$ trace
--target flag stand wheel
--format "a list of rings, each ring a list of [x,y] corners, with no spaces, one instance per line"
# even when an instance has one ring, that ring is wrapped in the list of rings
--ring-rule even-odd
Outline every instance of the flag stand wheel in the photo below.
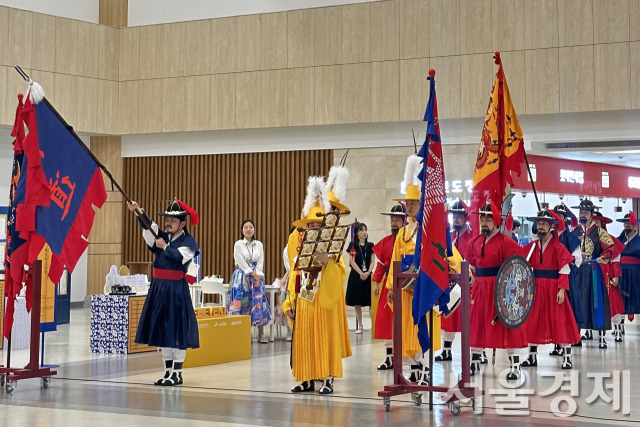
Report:
[[[43,367],[39,365],[40,343],[40,324],[41,302],[42,270],[42,260],[35,260],[31,269],[27,274],[32,274],[32,297],[31,320],[30,349],[30,362],[23,368],[10,368],[11,347],[10,340],[7,350],[7,367],[0,367],[0,381],[4,386],[6,392],[10,394],[14,390],[18,380],[33,378],[42,378],[42,387],[45,389],[49,387],[52,376],[57,374],[57,371],[53,370],[49,367]]]
[[[451,274],[450,279],[460,283],[461,289],[461,330],[462,376],[454,389],[455,393],[445,402],[454,416],[460,414],[460,400],[470,398],[474,411],[479,396],[483,396],[484,392],[470,384],[470,334],[469,309],[470,305],[469,266],[468,262],[463,261],[461,268],[461,274]],[[452,388],[445,386],[432,386],[430,376],[428,384],[425,386],[410,382],[405,378],[402,372],[402,363],[393,363],[393,384],[385,386],[383,391],[378,391],[378,396],[383,398],[383,404],[386,411],[390,410],[391,397],[399,395],[411,393],[412,399],[416,406],[420,406],[422,402],[422,392],[429,392],[429,411],[433,410],[433,392],[451,393]],[[401,284],[405,279],[418,277],[418,273],[403,273],[401,261],[394,262],[393,287],[393,353],[398,361],[402,361],[402,293]],[[433,373],[433,352],[429,350],[429,369]],[[430,331],[433,330],[433,315],[431,310],[429,316]],[[433,348],[433,334],[430,332],[431,348]]]

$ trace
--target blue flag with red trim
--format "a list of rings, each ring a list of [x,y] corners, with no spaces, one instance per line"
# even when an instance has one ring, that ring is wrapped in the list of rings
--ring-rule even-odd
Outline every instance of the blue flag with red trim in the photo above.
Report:
[[[78,260],[89,244],[88,237],[92,227],[95,215],[94,206],[100,208],[106,200],[107,196],[100,167],[93,158],[77,140],[75,136],[61,118],[52,108],[45,97],[32,99],[33,95],[27,98],[22,115],[29,132],[24,140],[24,151],[29,164],[24,213],[18,208],[17,230],[28,234],[29,248],[28,263],[34,262],[46,242],[50,247],[53,253],[48,277],[55,283],[59,281],[65,266],[72,272]]]
[[[429,72],[430,93],[424,119],[427,123],[427,133],[425,141],[418,154],[422,159],[423,168],[418,177],[422,183],[422,187],[420,203],[421,208],[416,218],[420,225],[420,231],[417,236],[416,249],[413,262],[419,271],[414,290],[412,306],[412,311],[414,322],[418,327],[418,338],[424,353],[430,348],[427,314],[448,288],[449,278],[449,270],[446,258],[452,254],[451,242],[445,205],[446,201],[444,170],[440,133],[438,119],[437,102],[435,86],[435,72],[432,68]]]

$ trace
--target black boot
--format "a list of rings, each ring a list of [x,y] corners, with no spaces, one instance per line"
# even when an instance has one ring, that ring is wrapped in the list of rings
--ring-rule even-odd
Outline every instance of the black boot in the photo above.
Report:
[[[599,331],[599,348],[601,349],[605,349],[607,348],[607,344],[604,331]]]
[[[452,355],[451,350],[452,342],[450,341],[444,341],[444,345],[441,354],[437,355],[434,359],[434,361],[438,362],[447,361],[451,361],[452,359]]]
[[[537,346],[530,346],[530,353],[527,359],[522,362],[521,366],[524,367],[536,367],[537,365]]]
[[[585,334],[582,335],[581,340],[593,340],[593,335],[592,330],[588,329],[587,329],[585,333]]]
[[[561,367],[563,369],[572,369],[572,368],[571,347],[567,347],[564,355],[564,359],[562,364]]]
[[[173,370],[171,376],[167,379],[162,382],[161,386],[169,386],[182,385],[183,381],[182,372],[183,362],[173,362]]]
[[[506,379],[511,381],[519,379],[521,373],[519,360],[519,356],[513,355],[515,356],[509,356],[511,364],[509,373],[507,374]]]
[[[430,377],[430,372],[429,368],[425,365],[421,363],[419,364],[420,368],[420,377],[418,381],[417,382],[418,385],[422,385],[425,386],[429,385]]]
[[[620,329],[621,333],[624,337],[625,334],[625,331],[624,318],[623,318],[620,323]]]
[[[319,390],[319,394],[324,395],[328,395],[333,393],[333,379],[330,377],[323,381],[323,383]]]
[[[563,349],[561,345],[557,344],[556,344],[554,348],[549,354],[549,355],[554,356],[563,356]]]
[[[470,375],[473,376],[480,371],[480,363],[481,357],[480,353],[472,353],[472,357],[470,365]]]
[[[488,360],[485,349],[483,350],[481,354],[480,360],[480,364],[488,364]]]
[[[411,365],[411,371],[410,376],[408,381],[416,383],[420,380],[421,376],[421,366],[422,365],[419,364],[415,365]]]
[[[301,383],[295,386],[291,389],[291,392],[296,393],[312,391],[316,390],[315,389],[315,384],[313,380],[308,380],[310,381],[304,381]]]
[[[621,342],[623,341],[621,328],[620,326],[622,325],[616,325],[618,324],[614,325],[614,332],[615,342]]]
[[[164,376],[158,379],[154,382],[154,385],[163,385],[163,382],[171,377],[172,373],[173,364],[173,360],[164,360],[165,368],[165,372]]]
[[[393,357],[392,348],[386,348],[386,352],[387,354],[385,360],[376,368],[379,370],[386,370],[393,369]]]

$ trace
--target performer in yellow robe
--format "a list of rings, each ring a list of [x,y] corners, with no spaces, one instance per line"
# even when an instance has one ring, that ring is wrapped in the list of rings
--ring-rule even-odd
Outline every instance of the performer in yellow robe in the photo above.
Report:
[[[301,382],[290,390],[295,393],[315,390],[315,380],[322,380],[322,385],[319,390],[320,394],[333,394],[333,378],[343,376],[342,358],[348,357],[352,354],[347,323],[344,290],[343,286],[346,275],[346,269],[342,259],[336,261],[337,255],[317,254],[316,258],[323,266],[315,278],[309,273],[294,270],[297,251],[290,250],[300,246],[299,234],[294,231],[289,240],[289,252],[291,265],[287,297],[283,304],[283,311],[291,321],[293,332],[291,366],[294,379]],[[316,204],[303,219],[293,222],[296,227],[320,228],[321,219],[315,215],[326,211]],[[320,282],[315,298],[312,302],[298,297],[299,289],[315,279]]]
[[[418,185],[408,184],[405,198],[393,200],[405,202],[408,222],[398,233],[396,237],[389,270],[388,277],[392,279],[394,270],[393,266],[395,261],[402,261],[403,271],[407,269],[413,260],[418,229],[418,225],[415,218],[419,209],[420,191]],[[427,383],[428,374],[422,362],[423,358],[422,350],[418,340],[418,329],[414,322],[412,314],[412,305],[413,293],[402,291],[402,333],[403,363],[411,364],[411,372],[409,380],[413,382]],[[433,330],[429,331],[432,337],[433,351],[440,349],[440,317],[433,311],[428,314],[433,316]],[[392,304],[393,290],[393,280],[387,280],[386,286],[389,291],[387,295],[388,303]],[[412,182],[412,177],[410,171],[405,176],[405,182]],[[407,163],[407,171],[409,168],[410,159]]]

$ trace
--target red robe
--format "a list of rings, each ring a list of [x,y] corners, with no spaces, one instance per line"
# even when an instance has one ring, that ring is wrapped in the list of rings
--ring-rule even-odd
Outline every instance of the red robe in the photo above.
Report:
[[[457,232],[452,233],[452,241],[464,260],[468,260],[469,245],[473,235],[471,228],[467,225],[464,231],[459,236]],[[456,309],[450,316],[446,317],[443,316],[441,320],[441,330],[449,332],[461,332],[460,315],[460,309]]]
[[[478,348],[526,348],[528,344],[525,328],[508,329],[498,319],[493,325],[492,322],[496,315],[494,299],[495,284],[497,272],[507,258],[518,253],[520,248],[511,237],[499,232],[486,240],[484,252],[482,256],[483,234],[476,236],[470,241],[468,262],[476,268],[476,277],[471,294],[470,325],[470,346]]]
[[[625,314],[625,309],[619,287],[610,285],[610,280],[617,277],[619,281],[622,274],[620,264],[620,255],[625,246],[615,236],[610,235],[613,241],[613,254],[608,264],[601,264],[601,268],[603,276],[603,281],[608,289],[611,315],[612,318],[618,314]]]
[[[580,341],[580,335],[574,317],[568,297],[569,285],[569,266],[573,261],[573,257],[562,243],[553,235],[542,250],[542,260],[541,255],[540,240],[535,240],[520,250],[520,254],[526,258],[534,246],[529,262],[534,271],[535,283],[535,299],[531,313],[522,328],[526,329],[526,333],[530,344],[539,345],[551,343],[565,345],[573,344]],[[565,289],[565,298],[562,304],[558,304],[556,299],[559,289]],[[567,266],[565,273],[560,273],[561,268]],[[548,277],[556,275],[556,278]]]
[[[393,319],[393,313],[387,301],[388,290],[385,285],[387,278],[387,273],[391,260],[396,235],[391,234],[386,236],[382,239],[373,247],[373,251],[377,259],[376,267],[373,274],[372,281],[380,283],[380,293],[379,302],[377,308],[374,339],[392,339]]]

